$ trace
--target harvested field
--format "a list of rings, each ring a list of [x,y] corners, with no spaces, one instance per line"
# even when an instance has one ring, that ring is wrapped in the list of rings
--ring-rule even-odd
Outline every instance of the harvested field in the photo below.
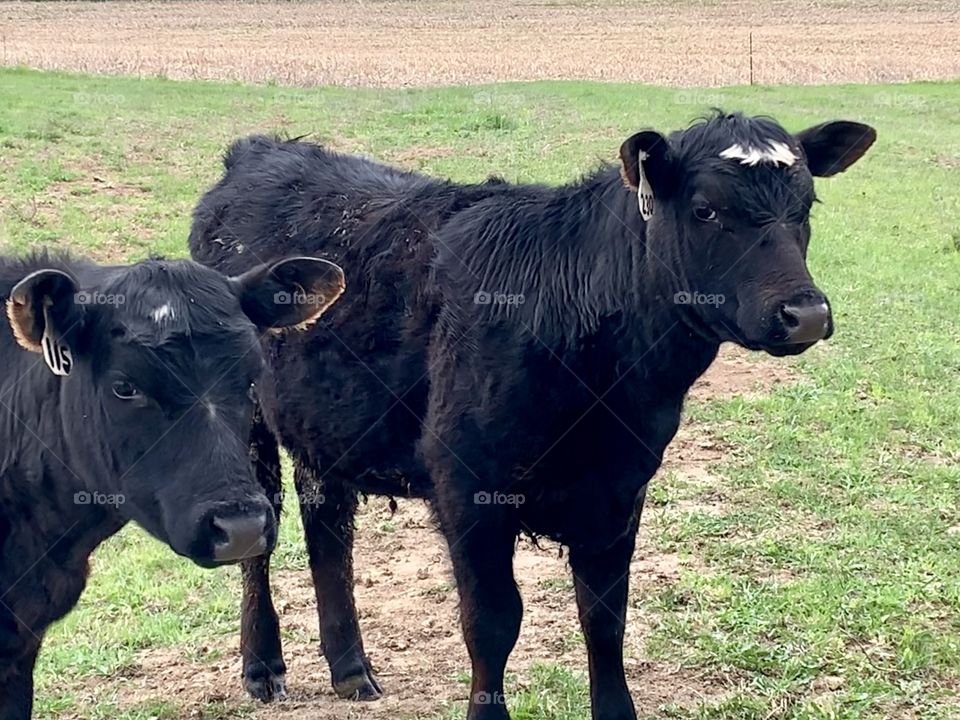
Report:
[[[751,83],[751,34],[752,71],[755,84],[806,84],[906,81],[960,76],[960,6],[949,0],[915,2],[828,0],[815,5],[783,1],[741,0],[729,3],[657,0],[649,2],[463,2],[386,0],[374,2],[323,1],[310,3],[135,2],[117,3],[5,3],[0,6],[3,64],[98,73],[287,84],[392,87],[446,85],[546,79],[580,79],[705,87]],[[691,104],[711,104],[692,97]]]

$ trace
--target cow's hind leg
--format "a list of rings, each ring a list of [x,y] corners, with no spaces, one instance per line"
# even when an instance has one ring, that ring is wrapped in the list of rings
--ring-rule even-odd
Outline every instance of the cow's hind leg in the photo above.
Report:
[[[636,526],[634,526],[612,546],[595,552],[572,547],[569,554],[581,624],[587,646],[592,716],[594,720],[636,720],[636,712],[626,683],[623,660],[623,647],[627,605],[630,562],[634,551]]]
[[[318,606],[322,651],[329,665],[333,688],[339,697],[355,700],[374,700],[382,697],[382,689],[365,654],[354,600],[353,553],[354,518],[358,502],[357,493],[329,474],[322,482],[312,468],[294,459],[294,473]]]
[[[242,561],[243,589],[241,635],[242,670],[244,687],[251,696],[264,702],[286,698],[285,679],[286,667],[283,659],[278,618],[272,602],[269,581],[270,554]],[[258,410],[251,437],[250,451],[258,479],[268,497],[272,502],[279,521],[282,503],[282,494],[279,450],[276,440],[263,421]]]

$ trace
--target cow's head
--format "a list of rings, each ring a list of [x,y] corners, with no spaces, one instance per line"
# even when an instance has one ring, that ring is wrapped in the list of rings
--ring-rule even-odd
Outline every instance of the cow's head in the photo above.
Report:
[[[65,267],[37,270],[16,284],[7,303],[7,314],[19,345],[42,356],[60,399],[49,407],[57,416],[47,425],[62,434],[67,455],[63,460],[78,479],[78,501],[112,504],[123,519],[133,519],[178,552],[205,566],[234,561],[270,550],[276,540],[276,517],[254,475],[247,444],[254,412],[254,390],[265,364],[259,340],[262,333],[309,324],[340,296],[344,286],[343,272],[334,264],[313,258],[293,258],[255,269],[234,279],[192,262],[151,260],[127,267]]]
[[[863,155],[875,140],[876,132],[867,125],[845,121],[828,122],[792,135],[771,119],[718,114],[667,138],[655,131],[638,132],[623,143],[620,151],[625,181],[640,193],[640,212],[646,219],[647,250],[659,261],[681,316],[694,330],[715,341],[730,341],[777,355],[797,354],[833,333],[833,324],[829,301],[814,283],[805,262],[810,234],[810,210],[815,199],[813,177],[829,177],[847,169]]]

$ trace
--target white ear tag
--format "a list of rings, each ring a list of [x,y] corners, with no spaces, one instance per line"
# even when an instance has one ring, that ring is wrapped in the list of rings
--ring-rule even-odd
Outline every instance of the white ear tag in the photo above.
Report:
[[[638,196],[639,210],[642,218],[646,221],[650,219],[654,212],[654,199],[652,187],[646,177],[644,170],[643,163],[649,156],[647,152],[641,150],[638,155],[638,169],[639,179]]]
[[[68,376],[72,370],[73,362],[71,350],[52,327],[50,320],[48,306],[44,305],[43,311],[44,315],[44,332],[41,340],[42,354],[47,365],[53,374],[59,376]]]

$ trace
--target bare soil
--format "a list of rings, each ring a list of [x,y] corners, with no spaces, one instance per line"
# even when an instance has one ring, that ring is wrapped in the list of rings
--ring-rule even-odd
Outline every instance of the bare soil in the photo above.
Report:
[[[428,86],[544,79],[579,79],[706,87],[750,83],[764,84],[787,83],[890,82],[960,77],[960,6],[953,0],[825,0],[812,4],[786,0],[738,0],[734,2],[650,0],[646,2],[568,0],[456,2],[445,0],[408,0],[226,3],[209,0],[197,2],[24,2],[0,3],[0,64],[98,73],[309,85],[326,84],[381,87]],[[690,96],[690,104],[710,105],[711,99]]]
[[[357,704],[337,699],[331,689],[326,663],[319,653],[318,621],[309,571],[280,571],[273,574],[274,597],[281,621],[288,672],[289,700],[271,706],[254,706],[252,717],[303,720],[332,717],[380,719],[437,715],[450,703],[467,701],[469,662],[459,629],[457,595],[446,550],[422,502],[402,501],[392,517],[385,499],[372,498],[361,511],[356,552],[356,593],[365,644],[387,694],[380,702]],[[705,675],[651,659],[644,649],[651,621],[642,601],[676,582],[682,572],[707,572],[694,557],[658,552],[651,537],[667,512],[689,512],[694,508],[682,503],[663,507],[647,504],[631,571],[631,596],[626,639],[627,674],[638,708],[650,713],[663,704],[693,705],[720,698],[734,690],[736,679]],[[185,708],[188,717],[206,717],[212,703],[235,709],[247,700],[240,683],[239,637],[232,637],[199,649],[194,659],[186,659],[182,649],[149,650],[140,655],[136,664],[108,681],[100,679],[86,687],[89,701],[106,693],[126,708],[161,699]],[[567,561],[554,543],[521,541],[515,559],[516,576],[525,602],[524,624],[508,668],[522,686],[529,682],[531,666],[547,662],[586,674],[586,664]],[[711,398],[761,394],[796,377],[788,364],[757,359],[736,348],[725,347],[716,363],[694,388],[693,403]],[[686,421],[668,451],[662,471],[679,474],[686,484],[718,489],[710,498],[710,511],[724,513],[721,481],[710,470],[730,450],[710,438],[704,427]]]

